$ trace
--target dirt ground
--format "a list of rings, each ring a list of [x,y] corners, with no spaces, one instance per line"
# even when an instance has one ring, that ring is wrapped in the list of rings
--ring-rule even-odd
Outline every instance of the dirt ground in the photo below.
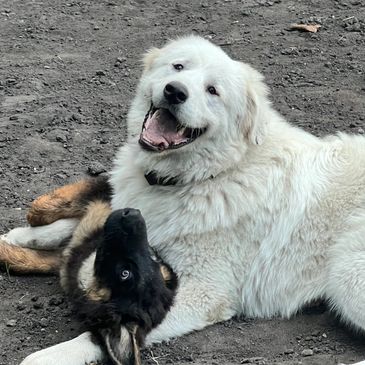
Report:
[[[0,0],[0,234],[23,223],[27,205],[39,194],[88,174],[96,174],[110,169],[115,151],[122,144],[126,137],[125,118],[141,69],[140,56],[148,47],[161,45],[168,39],[183,34],[196,33],[211,39],[235,58],[247,61],[264,73],[271,88],[273,104],[291,122],[319,135],[340,131],[364,134],[365,126],[365,3],[360,0],[252,0],[176,1],[166,0],[113,1]],[[268,320],[236,319],[144,351],[146,364],[287,364],[328,365],[365,359],[365,337],[353,333],[341,325],[324,305],[307,311],[289,320],[276,319]],[[14,365],[31,352],[73,337],[79,333],[79,328],[61,291],[56,277],[18,277],[2,272],[0,276],[0,365]],[[320,32],[313,34],[287,30],[291,23],[307,21],[321,24]]]

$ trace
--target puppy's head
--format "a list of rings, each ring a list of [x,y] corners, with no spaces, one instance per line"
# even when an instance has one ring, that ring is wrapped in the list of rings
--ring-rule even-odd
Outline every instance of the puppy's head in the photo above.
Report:
[[[135,300],[135,296],[144,285],[145,278],[146,274],[153,270],[154,266],[153,260],[150,257],[145,223],[143,218],[139,211],[134,209],[125,209],[114,211],[108,218],[104,226],[103,238],[97,248],[95,263],[95,276],[97,280],[103,287],[107,287],[111,291],[112,299],[127,293],[131,300]]]
[[[169,168],[173,169],[175,164],[181,172],[183,166],[179,166],[179,155],[184,155],[184,162],[189,161],[189,154],[193,154],[195,158],[215,160],[222,164],[225,156],[233,160],[251,144],[261,144],[264,136],[264,126],[260,119],[258,109],[266,95],[266,90],[260,74],[248,66],[233,60],[220,48],[200,37],[190,36],[169,43],[161,49],[152,49],[145,57],[145,67],[129,117],[129,133],[136,135],[142,150],[146,152],[144,161],[152,166],[159,161],[169,159],[173,162]]]
[[[140,212],[135,209],[123,209],[112,212],[108,217],[103,226],[95,227],[85,224],[84,228],[90,231],[90,235],[84,235],[84,241],[73,247],[68,254],[67,268],[63,271],[69,275],[68,284],[65,288],[74,304],[79,316],[88,330],[96,334],[115,364],[124,365],[135,365],[140,364],[139,346],[141,346],[147,333],[161,322],[172,304],[176,286],[176,278],[169,268],[157,261],[151,254],[148,243],[145,222]]]

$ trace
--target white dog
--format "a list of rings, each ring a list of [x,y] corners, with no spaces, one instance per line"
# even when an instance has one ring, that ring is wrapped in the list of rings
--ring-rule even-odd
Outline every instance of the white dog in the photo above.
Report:
[[[148,334],[147,343],[159,342],[197,330],[239,314],[255,317],[292,316],[305,305],[317,299],[325,299],[340,316],[354,328],[365,330],[365,138],[341,134],[324,138],[318,138],[288,124],[271,106],[262,75],[246,64],[233,60],[218,47],[199,37],[191,36],[168,43],[163,49],[152,49],[145,57],[145,68],[128,116],[129,140],[118,152],[110,181],[114,190],[112,209],[131,207],[140,209],[147,223],[150,243],[179,276],[179,286],[174,305],[160,326]],[[81,365],[102,359],[102,350],[91,341],[89,333],[85,333],[75,339],[38,352],[27,357],[21,365]],[[65,219],[43,227],[17,228],[4,237],[9,242],[23,246],[44,247],[55,246],[71,233],[77,223],[75,219]],[[47,243],[50,232],[56,238]]]

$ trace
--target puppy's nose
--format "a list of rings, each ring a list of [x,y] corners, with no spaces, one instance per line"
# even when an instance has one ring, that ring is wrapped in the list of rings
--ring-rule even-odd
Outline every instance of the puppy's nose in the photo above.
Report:
[[[122,217],[136,217],[140,216],[140,211],[138,209],[128,208],[124,208],[126,209],[122,209],[121,212]]]
[[[188,91],[186,87],[181,83],[177,81],[175,81],[167,84],[164,89],[164,96],[170,105],[171,104],[179,104],[185,102],[188,97]]]

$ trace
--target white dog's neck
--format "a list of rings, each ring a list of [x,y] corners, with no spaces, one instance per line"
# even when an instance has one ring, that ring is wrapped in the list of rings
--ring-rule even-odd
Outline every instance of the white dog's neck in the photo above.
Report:
[[[206,151],[189,153],[182,152],[166,158],[158,156],[154,153],[142,151],[136,142],[132,148],[135,149],[135,164],[139,167],[144,175],[152,172],[158,179],[166,181],[172,181],[171,185],[182,185],[195,184],[213,179],[225,171],[232,168],[243,159],[244,153],[241,148],[230,148],[223,151],[221,150],[213,152]],[[201,166],[197,170],[196,166]]]

